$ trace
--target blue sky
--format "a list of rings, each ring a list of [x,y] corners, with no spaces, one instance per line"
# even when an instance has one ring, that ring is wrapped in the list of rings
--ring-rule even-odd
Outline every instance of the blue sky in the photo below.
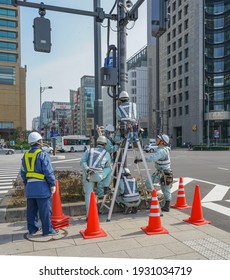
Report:
[[[55,12],[50,11],[46,11],[46,18],[50,19],[51,23],[51,40],[52,42],[51,53],[42,53],[34,51],[33,40],[33,19],[39,16],[37,9],[21,7],[21,50],[22,54],[21,61],[22,66],[27,65],[27,77],[26,81],[27,93],[27,129],[31,129],[31,123],[33,118],[39,116],[40,104],[40,81],[42,86],[52,86],[53,89],[44,91],[42,95],[42,101],[69,101],[69,89],[76,90],[80,85],[80,78],[84,75],[94,75],[94,46],[93,19],[92,17]],[[127,58],[129,58],[146,44],[147,37],[146,22],[147,15],[146,0],[139,9],[139,17],[134,26],[132,21],[126,26],[133,29],[127,30]],[[50,0],[45,0],[44,4],[66,7],[70,7],[75,9],[93,11],[93,0],[64,0],[60,1]],[[102,28],[102,61],[106,55],[107,39],[106,41],[107,28]],[[115,0],[101,0],[101,6],[106,13],[110,12]],[[116,38],[117,35],[115,31],[110,31],[110,44],[117,45]],[[116,22],[111,22],[111,27],[116,31]],[[107,20],[104,20],[102,26],[107,26]],[[30,1],[30,2],[41,3],[38,0]],[[132,1],[136,4],[136,0]],[[117,13],[115,8],[114,13]]]

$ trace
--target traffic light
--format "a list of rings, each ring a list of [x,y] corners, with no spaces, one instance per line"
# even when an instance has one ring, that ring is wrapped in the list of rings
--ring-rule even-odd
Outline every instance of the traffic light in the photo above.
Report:
[[[43,17],[38,17],[34,19],[34,26],[33,24],[34,32],[34,50],[40,52],[45,52],[50,53],[51,49],[51,31],[50,20]]]

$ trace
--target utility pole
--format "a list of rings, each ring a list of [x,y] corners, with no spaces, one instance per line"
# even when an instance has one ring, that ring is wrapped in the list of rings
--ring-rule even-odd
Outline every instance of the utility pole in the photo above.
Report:
[[[94,132],[96,132],[96,125],[100,125],[99,126],[103,125],[103,107],[102,92],[100,83],[100,79],[101,59],[101,29],[100,22],[98,22],[95,17],[94,20],[94,47],[95,75],[95,91],[94,112],[94,117],[95,115],[94,122]],[[100,10],[101,1],[99,0],[94,0],[94,12],[97,12],[99,8]],[[94,135],[95,141],[96,139],[96,135]]]
[[[117,4],[117,12],[118,32],[117,39],[118,59],[118,93],[119,95],[121,91],[127,91],[127,81],[128,83],[126,62],[127,56],[127,49],[126,28],[126,23],[124,20],[126,16],[126,1],[124,0],[119,0]]]

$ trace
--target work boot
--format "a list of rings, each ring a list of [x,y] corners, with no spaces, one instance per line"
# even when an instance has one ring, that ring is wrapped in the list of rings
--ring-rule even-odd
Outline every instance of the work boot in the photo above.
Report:
[[[170,201],[165,201],[165,205],[161,208],[162,211],[169,212],[170,210]]]
[[[104,187],[104,195],[105,195],[109,193],[110,193],[110,188],[108,187]]]

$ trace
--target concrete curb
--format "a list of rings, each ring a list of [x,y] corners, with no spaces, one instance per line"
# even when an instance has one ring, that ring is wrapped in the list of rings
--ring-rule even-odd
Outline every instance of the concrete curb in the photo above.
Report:
[[[25,221],[26,219],[26,207],[14,208],[10,208],[2,207],[1,205],[0,212],[0,223],[10,223],[20,221]],[[76,203],[63,204],[62,206],[62,210],[64,215],[73,216],[84,216],[85,214],[85,202],[78,202]],[[116,204],[114,206],[113,213],[119,213],[123,212],[123,209]],[[139,207],[139,209],[146,209],[146,206],[144,201],[142,201]],[[100,206],[101,202],[97,203],[97,207],[99,210]],[[108,211],[107,209],[103,215],[107,215]]]

